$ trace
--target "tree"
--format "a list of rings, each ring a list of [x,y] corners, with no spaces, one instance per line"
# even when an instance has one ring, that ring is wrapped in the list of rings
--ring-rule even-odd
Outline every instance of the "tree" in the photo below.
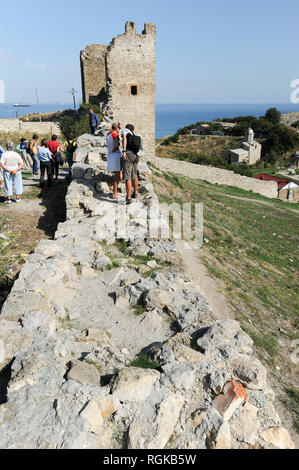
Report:
[[[264,145],[264,150],[265,154],[271,152],[272,150],[279,155],[286,152],[296,149],[299,145],[299,135],[291,128],[287,127],[283,125],[277,125],[273,126],[268,135],[268,137]]]
[[[266,112],[265,117],[265,119],[271,122],[275,125],[279,124],[281,119],[281,112],[274,107],[273,108],[269,108]]]
[[[73,116],[63,116],[59,119],[58,124],[60,128],[63,135],[66,136],[70,133],[74,134],[77,137],[87,132],[90,132],[89,117],[89,109],[92,108],[101,121],[101,116],[102,118],[100,107],[95,105],[91,105],[87,103],[83,103],[80,107],[77,113]]]
[[[265,162],[273,165],[274,164],[278,161],[279,156],[275,150],[271,150],[271,151],[265,154],[263,158],[264,163]]]

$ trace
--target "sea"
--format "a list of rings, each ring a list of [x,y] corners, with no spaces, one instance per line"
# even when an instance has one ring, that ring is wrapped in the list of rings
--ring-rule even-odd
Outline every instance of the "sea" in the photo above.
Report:
[[[290,103],[282,104],[269,103],[267,104],[156,104],[156,138],[161,138],[168,135],[173,135],[178,129],[200,121],[212,121],[218,118],[230,118],[243,115],[249,115],[257,117],[263,116],[268,108],[275,107],[282,113],[299,112],[299,105]],[[37,106],[15,108],[12,104],[0,104],[0,118],[16,117],[16,110],[19,109],[19,115],[37,112]],[[45,113],[72,108],[72,104],[40,104],[40,112]]]

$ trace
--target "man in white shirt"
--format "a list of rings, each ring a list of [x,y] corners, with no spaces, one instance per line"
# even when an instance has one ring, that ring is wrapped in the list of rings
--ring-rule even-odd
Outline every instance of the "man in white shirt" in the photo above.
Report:
[[[23,192],[22,176],[21,171],[24,165],[23,161],[20,155],[14,151],[15,146],[13,142],[7,142],[6,147],[7,151],[2,154],[0,162],[2,169],[3,167],[4,185],[5,192],[7,199],[5,202],[7,204],[11,204],[11,198],[13,194],[13,186],[16,194],[16,198],[15,202],[20,202],[20,196]]]

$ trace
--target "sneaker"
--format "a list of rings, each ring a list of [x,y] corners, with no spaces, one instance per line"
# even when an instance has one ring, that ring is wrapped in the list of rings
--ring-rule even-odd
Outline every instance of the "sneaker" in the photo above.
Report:
[[[11,200],[9,199],[8,199],[3,202],[6,204],[11,204]]]
[[[132,196],[133,199],[135,199],[139,196],[138,195],[137,193],[133,193]]]
[[[132,203],[133,202],[132,199],[126,199],[126,205],[128,205]]]
[[[20,198],[16,198],[15,201],[17,203],[21,202],[20,201]]]

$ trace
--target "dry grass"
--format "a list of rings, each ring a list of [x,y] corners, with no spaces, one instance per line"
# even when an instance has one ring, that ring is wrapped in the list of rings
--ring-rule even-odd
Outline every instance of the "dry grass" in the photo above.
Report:
[[[172,143],[168,146],[160,145],[156,150],[156,155],[160,157],[169,158],[174,158],[180,154],[187,153],[197,153],[198,155],[209,156],[220,156],[222,151],[232,149],[239,145],[241,138],[228,136],[209,136],[187,135],[180,135],[178,143]]]

